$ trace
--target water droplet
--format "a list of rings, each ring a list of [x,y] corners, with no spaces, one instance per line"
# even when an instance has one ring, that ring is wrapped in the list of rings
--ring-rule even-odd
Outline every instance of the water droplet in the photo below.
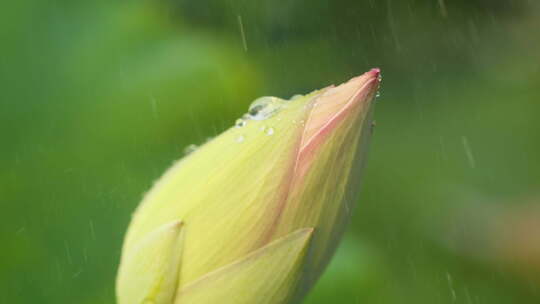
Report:
[[[300,94],[296,94],[292,96],[289,100],[290,101],[292,101],[303,97],[305,96]]]
[[[241,128],[239,127],[244,127],[247,123],[247,121],[242,118],[240,118],[236,120],[235,125],[236,127]]]
[[[271,126],[270,128],[266,129],[265,134],[269,136],[273,135],[274,134],[274,130]]]
[[[255,100],[249,107],[247,115],[249,115],[249,118],[255,120],[264,120],[272,116],[278,112],[283,106],[287,101],[276,97],[264,96],[266,97],[261,97]]]
[[[375,97],[378,98],[382,95],[381,94],[379,90],[378,92],[377,90],[376,95]]]
[[[244,135],[240,135],[236,138],[236,142],[239,142],[240,143],[244,141],[245,140],[245,136]]]
[[[376,126],[376,122],[375,120],[371,122],[370,129],[370,133],[373,134],[374,132],[374,130]]]
[[[191,154],[192,153],[198,149],[198,146],[194,144],[191,144],[184,148],[184,151],[183,151],[185,155]]]

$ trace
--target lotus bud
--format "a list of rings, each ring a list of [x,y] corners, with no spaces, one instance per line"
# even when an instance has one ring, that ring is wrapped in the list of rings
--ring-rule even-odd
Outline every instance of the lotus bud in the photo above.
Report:
[[[300,300],[316,281],[334,253],[358,194],[360,172],[371,131],[372,103],[380,82],[378,68],[336,87],[332,86],[287,100],[274,97],[263,97],[256,100],[234,126],[190,153],[172,166],[155,184],[146,195],[134,214],[125,238],[117,280],[117,303],[194,304],[285,304]]]

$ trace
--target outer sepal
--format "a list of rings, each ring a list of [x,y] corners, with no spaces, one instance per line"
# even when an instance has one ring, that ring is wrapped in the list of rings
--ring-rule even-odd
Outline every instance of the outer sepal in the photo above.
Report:
[[[183,229],[183,225],[181,221],[173,221],[162,226],[148,235],[148,236],[130,248],[123,248],[129,254],[122,259],[117,280],[117,295],[119,304],[136,304],[143,303],[166,304],[172,303],[177,288],[181,257],[182,253]]]

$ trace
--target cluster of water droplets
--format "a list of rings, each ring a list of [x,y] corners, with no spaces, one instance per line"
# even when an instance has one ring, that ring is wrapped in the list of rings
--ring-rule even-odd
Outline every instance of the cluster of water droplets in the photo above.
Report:
[[[286,100],[276,97],[271,96],[267,96],[261,97],[253,101],[249,107],[247,113],[240,118],[236,120],[235,127],[240,128],[244,127],[252,120],[258,121],[262,121],[267,119],[273,116],[277,113],[291,101],[296,99],[302,97],[302,95],[294,95],[290,100]],[[275,132],[274,128],[262,125],[259,130],[268,136],[272,136]],[[243,142],[245,139],[245,135],[240,135],[236,138],[236,142]]]
[[[261,126],[260,131],[264,132],[265,134],[269,136],[274,134],[274,132],[275,132],[273,127],[271,127]]]
[[[379,73],[378,79],[379,85],[382,83],[382,73]],[[380,90],[381,89],[377,90],[375,97],[375,98],[379,98],[381,95]]]
[[[252,102],[247,111],[243,116],[235,121],[235,128],[242,128],[248,125],[250,121],[263,121],[275,115],[290,102],[302,97],[304,95],[293,95],[288,101],[277,97],[269,96],[260,97]],[[274,127],[263,125],[258,129],[267,136],[271,136],[276,133]],[[192,143],[184,149],[184,154],[187,155],[192,153],[200,147]],[[242,143],[246,140],[246,136],[243,134],[239,134],[234,140],[238,143]],[[293,125],[298,122],[293,121]],[[303,120],[299,122],[303,125]]]

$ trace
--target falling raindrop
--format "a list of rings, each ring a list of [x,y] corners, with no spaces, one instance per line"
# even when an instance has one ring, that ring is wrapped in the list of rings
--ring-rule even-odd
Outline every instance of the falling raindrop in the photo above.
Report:
[[[474,169],[476,166],[476,162],[471,148],[469,144],[468,140],[466,136],[462,136],[462,143],[468,160],[470,167]]]
[[[185,149],[184,147],[184,154],[187,155],[192,153],[198,149],[198,146],[194,144],[190,144],[192,145],[188,145]]]
[[[454,286],[452,276],[448,272],[446,273],[447,277],[448,283],[452,297],[452,301],[455,302],[457,298],[457,295]]]

